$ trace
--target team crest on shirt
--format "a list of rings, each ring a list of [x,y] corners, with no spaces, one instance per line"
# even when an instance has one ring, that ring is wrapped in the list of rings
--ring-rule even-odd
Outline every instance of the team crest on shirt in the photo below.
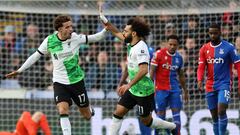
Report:
[[[165,56],[165,60],[167,60],[167,56]]]
[[[224,49],[222,49],[220,48],[219,54],[224,54]]]
[[[141,50],[141,53],[144,53],[144,50]]]
[[[177,57],[175,60],[176,63],[179,63],[179,59]]]
[[[207,55],[209,52],[209,50],[207,50]]]

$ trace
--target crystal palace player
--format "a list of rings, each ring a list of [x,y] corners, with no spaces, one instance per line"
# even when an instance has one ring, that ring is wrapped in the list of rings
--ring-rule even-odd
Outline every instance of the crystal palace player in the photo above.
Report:
[[[152,58],[150,74],[152,79],[154,78],[153,76],[155,75],[155,98],[156,110],[157,116],[161,118],[161,119],[165,119],[165,115],[167,106],[169,105],[172,111],[174,123],[177,125],[176,131],[175,129],[174,134],[179,135],[180,135],[181,122],[180,119],[180,111],[182,107],[181,92],[181,90],[179,86],[179,81],[183,90],[183,96],[185,101],[187,102],[188,100],[188,91],[186,90],[185,81],[185,77],[184,72],[182,68],[183,62],[182,56],[176,51],[178,47],[179,41],[178,37],[176,35],[172,35],[168,37],[168,43],[167,47],[157,51],[153,59]],[[168,130],[166,134],[170,134]],[[157,131],[156,134],[158,134]]]
[[[206,97],[209,109],[211,113],[213,121],[213,128],[215,135],[225,135],[228,121],[227,117],[226,112],[230,98],[232,67],[233,63],[237,70],[238,76],[238,88],[240,88],[240,83],[239,79],[240,75],[240,60],[236,50],[234,46],[230,43],[220,38],[221,33],[220,28],[217,24],[212,24],[209,28],[209,34],[211,41],[203,45],[200,50],[199,57],[199,64],[197,74],[198,84],[199,90],[203,90],[202,82],[204,76],[205,66],[207,69],[207,75],[206,88],[205,86],[206,92]],[[238,89],[239,94],[240,93],[240,89]]]
[[[48,123],[48,121],[46,115],[41,112],[35,112],[32,116],[29,111],[24,111],[18,121],[16,125],[16,128],[14,132],[13,133],[7,132],[0,132],[0,135],[37,135],[38,130],[39,128],[43,130],[44,135],[52,135],[50,127]]]

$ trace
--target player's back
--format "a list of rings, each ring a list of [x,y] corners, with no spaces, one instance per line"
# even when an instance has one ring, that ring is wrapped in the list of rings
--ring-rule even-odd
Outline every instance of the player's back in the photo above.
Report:
[[[30,112],[23,112],[22,116],[20,118],[17,123],[16,127],[16,131],[14,131],[18,134],[16,135],[23,135],[36,134],[39,127],[39,125],[33,121],[31,116]]]
[[[180,54],[177,52],[174,54],[173,55],[168,52],[166,47],[162,49],[157,51],[155,55],[155,58],[153,58],[152,63],[152,64],[157,66],[155,78],[155,89],[158,90],[175,90],[180,91],[179,84],[177,77],[178,71],[182,66],[183,64],[183,60]]]
[[[200,51],[201,54],[199,54],[205,58],[200,58],[200,61],[198,62],[205,62],[207,66],[207,75],[206,90],[209,92],[214,90],[225,89],[230,89],[231,80],[232,70],[232,63],[233,63],[239,60],[235,49],[234,46],[226,41],[222,40],[220,44],[218,45],[213,46],[211,42],[204,44]]]

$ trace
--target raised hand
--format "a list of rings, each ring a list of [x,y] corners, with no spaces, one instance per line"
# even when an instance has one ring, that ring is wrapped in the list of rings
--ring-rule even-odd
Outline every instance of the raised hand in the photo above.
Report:
[[[17,76],[19,73],[18,71],[14,71],[10,73],[5,75],[6,78],[9,78]]]
[[[109,21],[108,20],[104,15],[102,9],[103,2],[101,1],[102,0],[98,1],[98,7],[100,20],[101,20],[103,24],[105,24]]]
[[[126,91],[130,89],[130,87],[127,83],[126,85],[121,85],[123,86],[119,87],[117,91],[119,96],[122,96]]]

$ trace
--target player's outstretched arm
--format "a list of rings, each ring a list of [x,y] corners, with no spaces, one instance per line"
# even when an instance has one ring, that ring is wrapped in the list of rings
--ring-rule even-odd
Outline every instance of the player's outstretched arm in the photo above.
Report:
[[[100,19],[105,26],[105,27],[109,32],[110,30],[112,34],[117,37],[121,40],[124,41],[125,37],[123,36],[122,32],[120,32],[118,28],[117,28],[111,23],[110,23],[103,13],[102,10],[101,5],[99,5],[99,15]]]
[[[18,71],[14,71],[5,75],[6,78],[9,78],[17,76],[19,73]]]
[[[10,73],[5,75],[5,77],[9,78],[12,77],[16,76],[20,73],[24,71],[30,67],[38,60],[39,60],[39,59],[41,56],[42,55],[38,52],[36,52],[30,56],[24,63],[17,71],[14,71]]]
[[[104,29],[102,31],[92,35],[88,35],[88,43],[92,43],[97,42],[102,40],[106,37],[107,31],[108,30]]]

